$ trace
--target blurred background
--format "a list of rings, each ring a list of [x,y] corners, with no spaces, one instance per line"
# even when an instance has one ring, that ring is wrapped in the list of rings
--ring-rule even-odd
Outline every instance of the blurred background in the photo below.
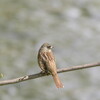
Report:
[[[47,42],[54,46],[54,53],[56,57],[57,67],[60,68],[64,68],[77,65],[81,65],[89,63],[98,62],[100,59],[100,53],[99,55],[100,49],[100,0],[43,0],[0,0],[0,73],[4,74],[4,78],[0,78],[0,81],[8,79],[16,78],[22,76],[37,73],[41,71],[38,65],[37,60],[37,56],[38,50],[43,43]],[[100,75],[99,77],[100,70],[99,66],[94,68],[81,70],[59,74],[59,76],[65,87],[64,89],[58,89],[56,88],[51,76],[48,76],[20,83],[10,85],[2,86],[0,88],[0,100],[58,100],[100,100]]]

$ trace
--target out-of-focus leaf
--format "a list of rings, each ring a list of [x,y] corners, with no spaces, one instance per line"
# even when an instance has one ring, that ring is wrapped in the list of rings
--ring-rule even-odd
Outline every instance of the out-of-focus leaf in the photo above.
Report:
[[[4,77],[4,76],[1,72],[0,74],[0,78]]]

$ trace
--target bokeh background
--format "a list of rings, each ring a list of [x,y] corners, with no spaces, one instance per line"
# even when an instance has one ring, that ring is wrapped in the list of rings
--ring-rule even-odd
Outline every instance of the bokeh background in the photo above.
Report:
[[[100,0],[0,0],[0,73],[4,74],[4,78],[0,78],[0,81],[8,79],[16,78],[22,76],[30,74],[34,74],[40,72],[40,68],[38,67],[37,60],[37,53],[39,48],[44,42],[48,42],[54,46],[54,51],[58,68],[64,68],[72,66],[79,65],[96,62],[100,61],[100,53],[99,55],[100,49]],[[56,89],[56,88],[51,76],[48,76],[32,80],[26,82],[9,85],[0,87],[0,100],[100,100],[100,67],[95,68],[87,69],[59,74],[60,78],[62,81],[65,87],[64,89]]]

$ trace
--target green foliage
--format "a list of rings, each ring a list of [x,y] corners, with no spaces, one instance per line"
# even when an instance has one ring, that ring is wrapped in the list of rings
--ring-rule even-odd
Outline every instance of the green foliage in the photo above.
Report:
[[[1,72],[0,74],[0,78],[4,77],[4,76]]]

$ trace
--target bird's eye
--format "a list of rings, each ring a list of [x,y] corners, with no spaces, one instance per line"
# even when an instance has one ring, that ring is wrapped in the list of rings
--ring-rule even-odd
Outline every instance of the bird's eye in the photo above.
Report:
[[[51,47],[52,46],[48,46],[46,47],[50,49]]]

